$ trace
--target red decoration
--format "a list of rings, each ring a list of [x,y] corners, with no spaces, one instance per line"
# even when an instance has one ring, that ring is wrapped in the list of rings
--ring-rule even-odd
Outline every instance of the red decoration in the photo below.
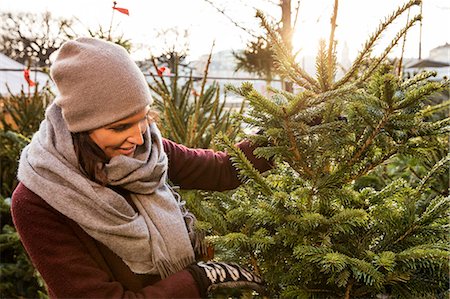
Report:
[[[164,67],[161,67],[157,69],[157,73],[159,77],[162,77],[165,71],[168,70],[169,70],[169,69],[163,66]]]
[[[24,77],[30,87],[32,87],[36,85],[36,83],[30,79],[30,76],[29,69],[25,69],[24,72]]]
[[[125,8],[121,8],[113,6],[113,9],[118,11],[129,16],[129,10]]]

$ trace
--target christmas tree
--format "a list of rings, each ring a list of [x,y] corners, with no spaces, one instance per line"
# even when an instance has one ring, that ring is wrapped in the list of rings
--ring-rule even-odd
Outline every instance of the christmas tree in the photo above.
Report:
[[[420,1],[410,1],[386,19],[369,39],[346,74],[336,81],[336,42],[332,34],[328,43],[322,42],[317,57],[315,78],[305,72],[285,48],[282,41],[262,14],[258,14],[267,31],[277,59],[279,71],[298,86],[293,93],[272,89],[270,97],[263,96],[248,83],[229,88],[249,101],[251,109],[241,119],[261,133],[248,137],[261,146],[254,153],[273,161],[275,167],[268,173],[260,174],[224,134],[221,139],[224,148],[230,153],[244,184],[231,195],[217,195],[201,207],[214,206],[214,211],[202,212],[199,218],[214,225],[209,240],[215,243],[220,258],[246,263],[263,276],[273,297],[290,298],[374,298],[381,296],[392,298],[438,298],[448,291],[449,226],[448,170],[450,157],[447,153],[450,118],[439,118],[437,112],[448,108],[449,101],[437,104],[430,100],[432,95],[449,88],[449,81],[431,81],[433,74],[425,72],[405,81],[395,73],[387,60],[388,54],[420,16],[413,17],[378,57],[371,56],[374,45],[388,26],[398,17]],[[420,170],[414,180],[403,166],[414,158]]]
[[[0,102],[3,106],[0,112],[0,229],[0,254],[1,258],[0,269],[0,298],[7,298],[48,298],[43,281],[31,263],[15,229],[10,212],[11,204],[11,195],[17,184],[17,164],[21,151],[29,142],[32,136],[37,130],[44,117],[45,108],[54,99],[54,94],[47,88],[41,88],[37,86],[30,92],[23,89],[20,94],[10,94],[6,96],[0,95]]]
[[[214,138],[217,132],[224,132],[233,139],[238,133],[240,129],[239,124],[231,115],[231,110],[225,107],[226,103],[226,93],[222,98],[219,85],[215,82],[208,84],[207,78],[212,56],[212,51],[209,55],[202,76],[199,86],[195,86],[196,78],[192,74],[192,70],[185,80],[180,76],[179,71],[183,57],[175,52],[163,54],[162,56],[171,58],[171,74],[169,79],[164,78],[164,73],[167,67],[158,65],[156,59],[152,59],[153,65],[158,77],[151,73],[152,82],[149,86],[153,93],[156,109],[159,113],[156,117],[158,121],[158,125],[164,137],[176,142],[192,148],[214,148]],[[245,105],[241,105],[240,111],[241,113]]]

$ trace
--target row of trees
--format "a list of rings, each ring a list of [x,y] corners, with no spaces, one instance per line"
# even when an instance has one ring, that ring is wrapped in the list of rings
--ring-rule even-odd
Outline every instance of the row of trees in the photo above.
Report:
[[[115,35],[111,36],[110,32],[106,30],[101,26],[94,30],[90,29],[80,30],[78,24],[74,19],[60,18],[54,17],[49,11],[41,14],[0,12],[0,52],[13,59],[29,67],[46,68],[51,65],[50,57],[64,42],[77,36],[85,35],[105,39],[110,39],[116,43],[121,45],[130,51],[131,46],[131,42],[122,35]]]

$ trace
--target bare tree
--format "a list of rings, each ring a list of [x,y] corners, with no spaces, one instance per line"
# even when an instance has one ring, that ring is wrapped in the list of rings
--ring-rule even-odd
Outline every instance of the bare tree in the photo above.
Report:
[[[51,12],[46,12],[40,15],[29,13],[0,13],[0,52],[23,64],[40,67],[44,67],[50,64],[50,55],[58,49],[64,41],[68,40],[74,36],[72,28],[73,20],[52,17]]]

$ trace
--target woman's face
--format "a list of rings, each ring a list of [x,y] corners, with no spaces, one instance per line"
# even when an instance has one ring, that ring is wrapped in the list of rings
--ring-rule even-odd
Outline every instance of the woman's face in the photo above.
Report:
[[[148,117],[149,107],[147,107],[142,110],[128,117],[100,128],[94,130],[89,133],[90,138],[98,145],[109,158],[120,155],[132,157],[137,146],[144,144],[143,136],[148,126]]]

